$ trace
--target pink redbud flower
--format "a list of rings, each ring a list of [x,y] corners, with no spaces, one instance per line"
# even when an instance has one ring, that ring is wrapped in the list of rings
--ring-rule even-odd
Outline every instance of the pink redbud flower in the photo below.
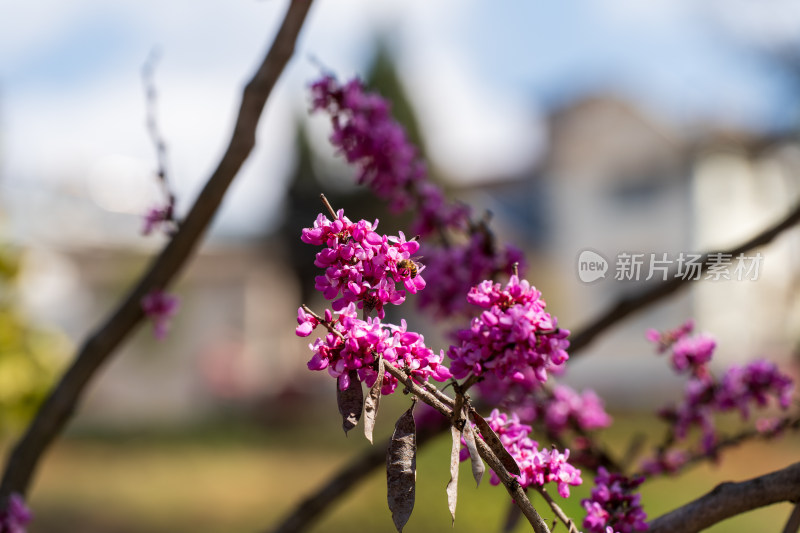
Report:
[[[647,530],[646,515],[641,506],[641,495],[634,492],[644,480],[643,476],[632,479],[617,473],[610,473],[604,468],[600,466],[595,482],[595,487],[591,492],[591,497],[580,502],[588,513],[582,524],[587,531],[593,533],[628,533]]]
[[[338,312],[351,303],[356,303],[358,307],[376,311],[380,319],[385,316],[384,305],[389,304],[398,305],[405,301],[407,292],[413,294],[425,287],[426,283],[420,272],[425,268],[414,261],[413,256],[419,249],[419,243],[415,240],[407,241],[401,231],[397,237],[378,234],[375,230],[379,221],[372,223],[362,220],[354,223],[344,216],[343,210],[339,210],[336,219],[332,221],[320,213],[312,227],[303,229],[301,238],[304,243],[325,246],[316,256],[315,265],[323,269],[324,273],[315,278],[316,288],[322,292],[326,299],[331,300],[333,309]],[[401,283],[403,288],[397,289],[397,283]]]
[[[608,427],[613,419],[605,412],[603,400],[591,389],[586,389],[580,394],[566,385],[558,385],[553,390],[552,398],[547,399],[541,407],[544,417],[545,424],[548,430],[555,435],[559,435],[573,425],[581,431],[588,431]]]
[[[177,313],[180,301],[176,296],[164,292],[158,289],[154,289],[143,298],[141,302],[142,308],[145,314],[153,323],[155,338],[160,340],[166,337],[169,327],[171,317]]]
[[[9,498],[7,508],[4,510],[0,511],[0,533],[25,533],[26,529],[25,527],[32,519],[33,515],[26,505],[22,496],[17,493],[12,493]]]
[[[643,461],[641,469],[643,473],[649,476],[665,473],[666,474],[673,474],[677,472],[685,465],[689,458],[689,454],[684,450],[673,449],[667,451],[654,459],[647,459]]]
[[[444,356],[441,352],[437,354],[425,346],[423,335],[408,331],[405,321],[401,321],[401,325],[382,324],[380,318],[359,319],[355,304],[351,303],[335,315],[326,310],[325,320],[336,333],[329,332],[308,346],[314,354],[308,364],[309,370],[327,370],[331,376],[337,378],[340,388],[345,389],[349,383],[349,371],[357,370],[358,379],[371,387],[377,378],[377,373],[373,365],[377,359],[377,354],[382,354],[385,363],[408,371],[415,381],[424,383],[429,377],[441,382],[451,378],[449,370],[443,364]],[[316,320],[301,309],[298,313],[298,336],[307,336],[313,329],[313,325]],[[388,395],[395,390],[398,382],[393,376],[385,374],[381,392]]]
[[[534,486],[543,487],[546,483],[555,482],[560,496],[565,498],[569,497],[570,491],[569,487],[580,485],[582,481],[579,470],[567,462],[569,455],[568,448],[563,454],[554,448],[539,450],[537,442],[529,438],[531,427],[520,423],[516,414],[509,416],[494,409],[486,421],[497,434],[501,442],[515,460],[520,468],[521,475],[516,477],[523,488]],[[500,484],[500,479],[493,470],[490,482],[494,485]],[[462,454],[462,461],[469,454]]]
[[[511,245],[502,250],[495,250],[494,246],[489,245],[489,237],[482,232],[474,232],[465,244],[446,247],[439,247],[424,245],[422,252],[427,264],[426,277],[428,284],[427,290],[420,294],[419,303],[420,308],[431,308],[438,316],[452,316],[458,314],[472,314],[472,307],[463,295],[484,280],[495,277],[498,273],[513,274],[513,264],[519,263],[519,272],[524,272],[524,258],[522,252]]]
[[[756,360],[743,367],[731,366],[723,376],[715,398],[716,405],[720,410],[738,409],[744,419],[749,418],[750,408],[753,404],[762,407],[768,405],[770,397],[774,397],[782,409],[786,409],[790,406],[794,388],[792,379],[781,372],[774,363],[764,360]]]
[[[470,303],[484,309],[480,316],[473,319],[469,329],[461,330],[455,334],[459,344],[449,347],[448,356],[453,360],[451,371],[458,380],[471,374],[477,376],[493,376],[497,378],[496,383],[523,384],[532,388],[538,383],[546,382],[548,372],[559,368],[568,358],[566,348],[570,345],[566,338],[569,334],[568,330],[558,328],[556,319],[545,311],[545,302],[540,299],[541,294],[525,280],[521,280],[516,276],[512,276],[505,288],[490,281],[484,281],[470,290],[467,299]]]
[[[172,218],[172,206],[168,205],[164,207],[154,207],[148,210],[144,217],[144,224],[142,230],[142,234],[146,236],[153,232],[155,230],[166,226]]]
[[[715,340],[707,335],[701,334],[694,337],[684,336],[677,340],[672,347],[672,364],[676,371],[679,373],[689,370],[697,376],[701,377],[707,374],[706,364],[711,360],[716,344]]]
[[[368,186],[380,198],[388,200],[391,212],[411,212],[415,217],[411,224],[411,233],[424,237],[434,233],[452,231],[470,236],[466,244],[455,243],[445,248],[427,247],[423,254],[429,269],[426,276],[430,289],[421,295],[419,306],[432,308],[439,316],[449,316],[469,310],[462,296],[473,286],[502,272],[511,275],[514,263],[522,263],[522,253],[514,248],[497,249],[489,232],[482,224],[471,224],[467,205],[446,202],[443,190],[429,180],[425,166],[419,158],[417,150],[408,140],[403,127],[392,118],[390,103],[377,94],[366,91],[360,80],[354,79],[342,85],[333,76],[325,75],[310,86],[312,109],[330,115],[333,132],[330,140],[348,162],[358,169],[357,182]],[[344,296],[343,305],[352,300]],[[320,291],[328,285],[322,282]]]
[[[692,377],[687,383],[683,401],[679,406],[660,410],[660,416],[672,424],[677,438],[684,439],[693,426],[700,427],[702,435],[701,445],[707,453],[712,453],[718,440],[714,422],[714,414],[738,409],[743,419],[748,419],[752,406],[765,407],[773,397],[782,409],[788,409],[794,390],[794,385],[790,377],[781,373],[775,364],[761,359],[743,367],[731,366],[718,381],[709,375],[702,377]]]
[[[648,329],[645,335],[648,340],[658,344],[657,353],[662,353],[669,349],[673,344],[686,336],[693,331],[695,325],[693,320],[689,319],[684,324],[673,330],[669,330],[662,333],[655,329]]]
[[[442,190],[428,181],[426,167],[419,158],[417,150],[408,140],[402,126],[393,119],[389,103],[378,94],[367,92],[360,80],[354,79],[342,85],[332,76],[326,75],[311,85],[312,110],[325,112],[330,115],[333,132],[329,140],[349,162],[358,168],[357,183],[369,186],[379,198],[389,200],[389,209],[394,213],[413,209],[419,218],[412,229],[415,233],[425,236],[442,227],[466,227],[467,209],[463,206],[449,206],[444,203]]]
[[[755,425],[758,432],[765,435],[775,435],[779,433],[781,429],[782,423],[782,419],[775,417],[768,417],[764,418],[757,419]]]

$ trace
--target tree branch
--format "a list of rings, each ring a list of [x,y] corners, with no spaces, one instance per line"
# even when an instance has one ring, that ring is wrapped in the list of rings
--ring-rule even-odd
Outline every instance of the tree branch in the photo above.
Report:
[[[636,295],[622,298],[616,304],[574,335],[569,338],[571,356],[588,345],[597,337],[609,328],[635,312],[689,285],[690,281],[677,276],[677,272],[673,271],[667,281],[656,281]],[[708,258],[718,253],[729,254],[733,257],[769,243],[780,234],[800,222],[800,203],[798,203],[783,219],[747,241],[731,249],[717,252],[709,252],[702,255],[701,274],[705,272],[712,262]]]
[[[800,461],[781,470],[738,483],[728,482],[719,485],[706,495],[660,517],[649,523],[649,533],[693,533],[702,530],[730,517],[761,507],[784,501],[800,502]]]
[[[40,408],[26,432],[14,448],[8,460],[0,488],[0,509],[4,508],[7,497],[13,492],[26,493],[38,462],[45,451],[62,430],[75,410],[85,387],[98,369],[143,318],[141,299],[152,290],[166,287],[189,258],[216,212],[228,187],[255,145],[256,127],[268,97],[294,50],[296,40],[311,4],[311,0],[295,0],[290,2],[287,13],[270,49],[254,76],[245,87],[235,128],[228,147],[218,166],[193,205],[180,229],[156,258],[136,285],[108,318],[83,344],[71,365]]]

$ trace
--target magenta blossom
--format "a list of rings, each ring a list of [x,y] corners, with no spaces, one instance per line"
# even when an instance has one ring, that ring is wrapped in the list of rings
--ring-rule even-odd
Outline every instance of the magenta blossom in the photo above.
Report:
[[[330,116],[333,132],[330,141],[344,156],[348,163],[356,165],[359,170],[357,181],[370,187],[378,197],[389,201],[389,208],[392,212],[415,211],[419,217],[411,230],[425,237],[441,227],[455,227],[466,228],[467,208],[463,206],[447,206],[441,189],[428,181],[426,167],[418,156],[417,150],[408,140],[402,126],[393,119],[388,102],[378,94],[367,92],[359,79],[353,79],[342,86],[333,76],[327,75],[311,85],[312,111],[326,111]]]
[[[669,349],[674,343],[683,338],[693,331],[695,325],[693,319],[688,319],[685,323],[673,330],[669,330],[662,333],[655,329],[648,329],[645,335],[648,340],[658,344],[658,353],[662,353]]]
[[[26,533],[25,527],[32,519],[33,515],[26,505],[22,496],[16,493],[12,493],[9,498],[7,508],[4,510],[0,511],[0,533]]]
[[[446,247],[437,247],[424,244],[422,252],[428,266],[426,270],[427,290],[420,295],[419,304],[421,308],[431,308],[438,316],[452,316],[458,314],[472,314],[473,309],[463,295],[484,280],[495,277],[499,273],[513,275],[513,267],[516,263],[520,272],[524,272],[524,258],[522,252],[512,246],[507,246],[503,251],[497,251],[490,245],[490,237],[484,232],[479,231],[472,234],[465,244]]]
[[[676,449],[670,449],[652,459],[646,459],[642,464],[641,469],[643,473],[649,476],[660,474],[672,474],[676,473],[686,464],[690,457],[688,451]]]
[[[694,337],[685,336],[676,341],[672,348],[672,364],[676,371],[680,373],[688,370],[698,376],[704,376],[707,372],[706,364],[711,360],[716,344],[715,340],[707,335],[701,334]]]
[[[405,321],[401,321],[401,325],[382,324],[380,318],[359,319],[355,305],[351,303],[335,316],[327,310],[323,321],[333,330],[309,345],[314,355],[308,363],[309,370],[327,370],[331,376],[337,378],[341,389],[345,389],[349,384],[349,371],[356,370],[360,381],[371,387],[378,376],[373,364],[377,361],[377,354],[381,354],[385,362],[408,372],[415,381],[424,382],[430,377],[441,382],[451,378],[449,370],[443,365],[444,353],[437,354],[425,346],[423,335],[408,331]],[[301,308],[298,314],[298,336],[308,336],[321,322]],[[393,376],[385,374],[381,392],[388,394],[394,391],[398,382]]]
[[[419,300],[420,307],[428,307],[442,317],[470,311],[462,296],[473,286],[500,273],[512,274],[514,263],[523,263],[521,252],[513,247],[498,248],[485,222],[470,222],[470,209],[464,204],[446,202],[443,190],[429,180],[425,166],[419,158],[417,149],[408,141],[404,129],[391,115],[390,103],[376,93],[368,92],[358,78],[341,85],[333,76],[325,75],[310,86],[313,111],[322,111],[330,116],[333,131],[330,140],[348,162],[358,169],[357,182],[368,186],[378,197],[388,201],[390,211],[412,213],[411,233],[426,237],[435,233],[448,236],[449,245],[441,247],[427,245],[423,253],[428,267],[426,275],[430,288]]]
[[[790,377],[780,372],[775,364],[763,360],[757,360],[743,367],[735,366],[730,367],[719,380],[708,375],[702,378],[693,377],[687,382],[684,398],[680,405],[660,410],[660,416],[672,424],[677,439],[685,439],[691,428],[695,426],[701,429],[703,450],[708,453],[712,453],[718,440],[714,419],[715,414],[738,410],[744,420],[748,419],[753,406],[763,407],[768,405],[772,397],[782,409],[788,409],[795,388]]]
[[[582,500],[582,504],[587,513],[582,526],[590,533],[628,533],[647,530],[646,515],[641,506],[641,495],[634,492],[644,480],[643,476],[632,479],[617,473],[610,473],[604,468],[600,466],[595,482],[595,487],[591,492],[591,498]]]
[[[363,219],[353,224],[339,209],[336,219],[332,221],[320,213],[312,227],[303,229],[301,239],[306,243],[325,247],[316,256],[315,265],[325,270],[322,276],[316,276],[316,288],[322,292],[326,299],[333,300],[332,307],[337,311],[352,303],[369,311],[375,310],[381,319],[385,316],[384,305],[389,304],[398,305],[405,301],[407,291],[413,294],[425,287],[426,283],[421,273],[425,266],[417,264],[412,256],[419,250],[419,244],[416,240],[407,241],[401,231],[397,237],[378,234],[375,230],[379,221],[369,223]],[[401,283],[403,288],[397,289],[396,283]]]
[[[573,427],[581,431],[588,431],[608,427],[612,421],[611,417],[605,412],[603,400],[591,389],[585,390],[580,394],[566,385],[558,385],[553,390],[552,397],[541,406],[546,427],[553,435],[559,435],[567,429]]]
[[[168,226],[172,218],[173,207],[170,205],[162,207],[154,207],[148,210],[144,217],[144,222],[142,230],[142,234],[146,236],[158,229],[169,227]]]
[[[456,336],[459,343],[449,348],[448,355],[453,361],[451,368],[453,375],[459,379],[470,375],[495,377],[494,384],[523,384],[532,388],[538,383],[546,383],[548,371],[558,370],[567,360],[568,330],[558,328],[556,319],[545,311],[545,302],[540,299],[541,294],[525,280],[521,280],[516,276],[512,276],[505,288],[486,280],[470,290],[467,298],[470,303],[484,309],[480,316],[473,319],[469,329],[457,331]]]
[[[158,289],[154,289],[144,297],[141,301],[142,308],[145,314],[153,323],[155,337],[160,340],[166,337],[169,327],[171,317],[177,313],[179,306],[179,299],[175,296],[164,292]]]
[[[569,486],[577,486],[581,484],[580,470],[568,463],[569,453],[568,449],[561,453],[556,449],[538,448],[538,443],[530,438],[531,427],[520,423],[516,414],[509,416],[494,409],[486,421],[495,432],[503,445],[509,452],[520,468],[520,476],[515,476],[524,489],[531,486],[544,487],[547,483],[555,482],[560,496],[565,498],[569,497],[570,491]],[[490,483],[494,485],[500,484],[500,479],[493,470]],[[469,455],[462,450],[462,461]]]

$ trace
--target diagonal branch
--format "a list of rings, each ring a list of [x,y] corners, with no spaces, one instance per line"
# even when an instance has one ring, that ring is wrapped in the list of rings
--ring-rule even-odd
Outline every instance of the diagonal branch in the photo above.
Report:
[[[602,333],[609,328],[635,312],[672,294],[689,285],[689,280],[677,276],[677,272],[672,272],[668,281],[656,281],[637,295],[622,298],[612,307],[574,335],[570,337],[570,355],[584,348]],[[701,273],[705,272],[712,263],[709,258],[720,253],[734,256],[751,250],[769,243],[784,231],[800,222],[800,202],[783,219],[752,238],[731,249],[717,252],[709,252],[702,255]]]
[[[40,458],[68,422],[75,409],[87,384],[98,369],[143,318],[140,300],[151,290],[165,288],[187,261],[196,247],[219,206],[227,189],[255,145],[256,128],[268,97],[293,53],[296,40],[311,5],[311,0],[297,0],[289,3],[289,8],[272,45],[254,76],[245,87],[235,128],[227,150],[181,225],[179,230],[152,263],[147,271],[110,316],[83,344],[73,362],[44,402],[24,435],[14,448],[8,460],[0,488],[0,510],[4,507],[5,499],[13,492],[25,494]]]
[[[694,533],[728,518],[757,508],[785,501],[800,501],[800,461],[783,469],[745,481],[736,483],[730,482],[722,483],[707,494],[650,522],[648,533]]]

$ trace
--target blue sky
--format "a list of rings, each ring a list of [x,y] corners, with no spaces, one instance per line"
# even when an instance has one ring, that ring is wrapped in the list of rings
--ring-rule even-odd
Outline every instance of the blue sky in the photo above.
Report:
[[[388,28],[397,50],[403,77],[417,103],[438,164],[468,181],[487,173],[502,174],[522,169],[546,143],[542,120],[549,107],[595,87],[619,91],[663,119],[679,125],[713,120],[737,127],[764,129],[785,126],[797,118],[787,75],[762,60],[764,50],[787,45],[800,31],[800,6],[788,0],[646,0],[523,1],[317,0],[299,46],[300,54],[277,89],[259,133],[260,144],[226,202],[219,226],[226,233],[256,233],[275,221],[291,153],[291,120],[306,109],[304,87],[317,71],[307,57],[312,54],[345,78],[362,72],[374,34]],[[157,1],[44,0],[6,5],[0,21],[0,175],[2,196],[24,203],[24,191],[51,191],[52,201],[88,195],[99,209],[130,217],[130,228],[139,228],[138,213],[159,197],[150,175],[156,161],[144,125],[144,101],[139,69],[155,46],[162,52],[156,73],[160,125],[169,147],[170,169],[184,209],[209,174],[226,144],[242,84],[257,64],[286,4],[277,0],[193,0]]]

